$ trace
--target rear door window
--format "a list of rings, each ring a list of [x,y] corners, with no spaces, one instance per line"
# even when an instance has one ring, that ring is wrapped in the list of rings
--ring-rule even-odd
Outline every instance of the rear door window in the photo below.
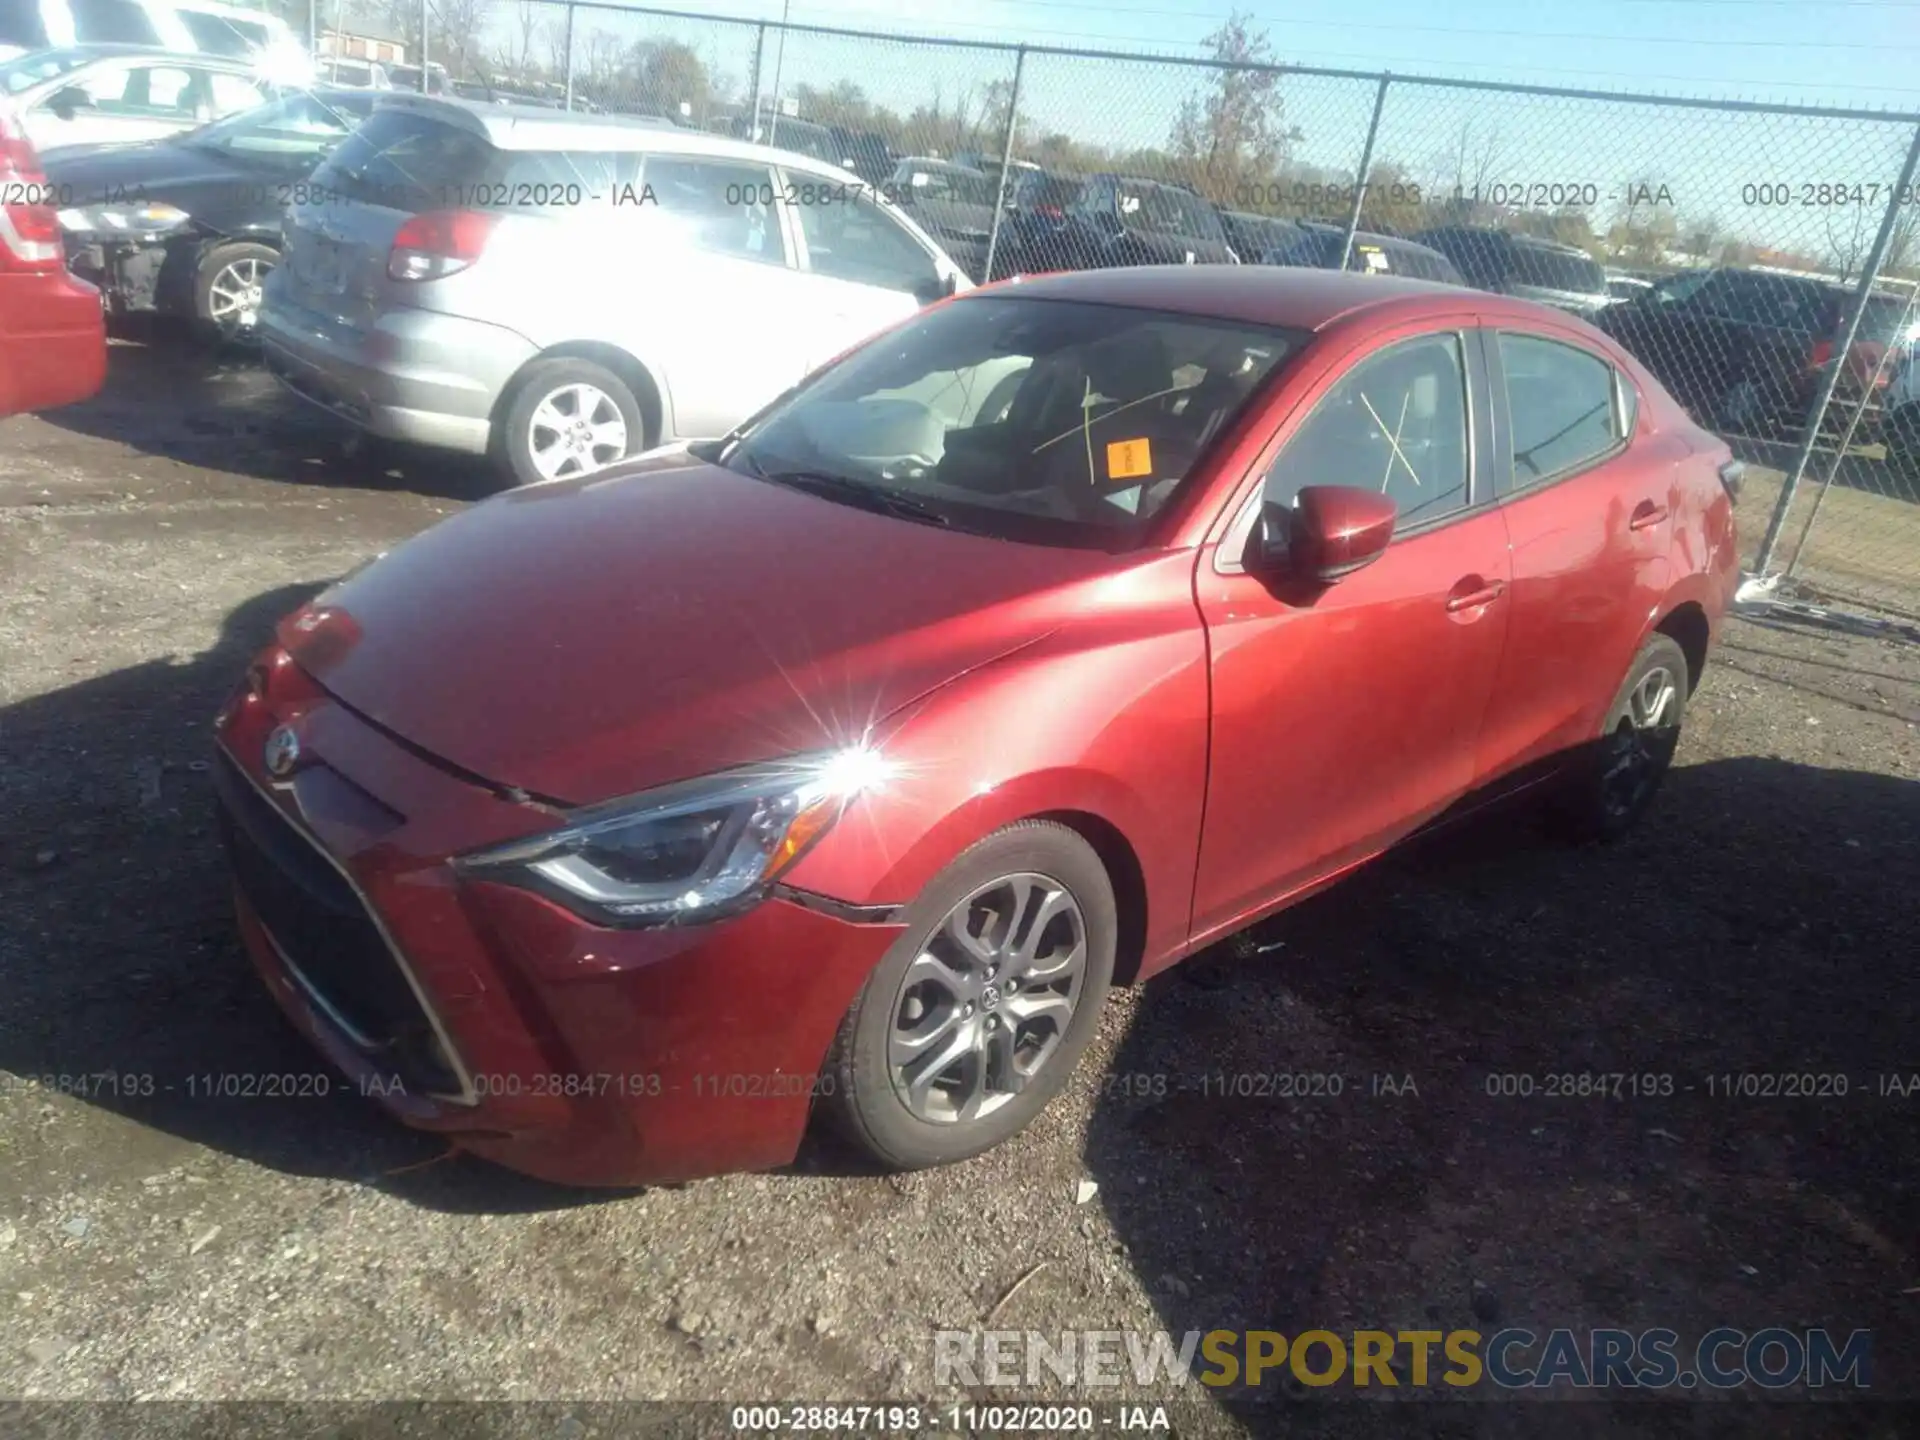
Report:
[[[645,190],[653,196],[652,204],[640,206],[643,221],[654,214],[685,234],[686,242],[707,253],[785,266],[788,256],[775,201],[775,179],[769,167],[680,156],[654,155],[646,159],[643,176]]]
[[[1588,352],[1570,344],[1504,331],[1498,335],[1498,350],[1505,377],[1513,455],[1513,488],[1518,489],[1581,468],[1614,449],[1623,439],[1612,365]]]
[[[151,18],[137,0],[68,0],[75,31],[74,40],[82,44],[132,44],[159,45],[161,38]]]

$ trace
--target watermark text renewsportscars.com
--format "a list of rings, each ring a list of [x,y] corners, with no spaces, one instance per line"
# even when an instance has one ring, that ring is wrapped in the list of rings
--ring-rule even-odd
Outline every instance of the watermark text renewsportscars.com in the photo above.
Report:
[[[1754,1329],[1714,1328],[1689,1341],[1668,1327],[1639,1330],[1508,1327],[1488,1333],[1473,1330],[1233,1331],[1073,1331],[955,1330],[934,1332],[934,1383],[997,1388],[1160,1386],[1257,1387],[1293,1382],[1312,1388],[1558,1390],[1697,1390],[1871,1389],[1872,1332],[1779,1327]]]

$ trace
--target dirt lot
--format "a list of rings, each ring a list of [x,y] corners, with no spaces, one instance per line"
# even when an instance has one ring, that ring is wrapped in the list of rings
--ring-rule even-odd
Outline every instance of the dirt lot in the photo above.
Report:
[[[1402,854],[1262,929],[1256,956],[1212,955],[1117,1000],[1070,1097],[1001,1152],[944,1172],[878,1179],[813,1153],[794,1171],[614,1197],[553,1190],[441,1152],[354,1098],[212,1101],[190,1093],[195,1074],[319,1069],[246,970],[230,928],[204,776],[213,707],[277,616],[338,572],[472,499],[461,467],[344,453],[330,427],[290,410],[247,366],[211,367],[178,348],[116,348],[108,393],[71,413],[0,423],[0,1398],[933,1398],[932,1332],[982,1324],[1012,1329],[1670,1327],[1691,1338],[1719,1325],[1872,1329],[1876,1393],[1919,1395],[1920,1099],[1881,1096],[1879,1076],[1920,1073],[1920,648],[1738,622],[1693,707],[1679,766],[1648,826],[1617,848],[1565,850],[1517,816]],[[1343,1431],[1380,1412],[1351,1395],[1269,1383],[1258,1394],[1208,1393],[1186,1429],[1267,1432],[1281,1413]],[[1763,1417],[1747,1405],[1658,1404],[1615,1415],[1575,1405],[1555,1433],[1757,1434]],[[1563,1100],[1489,1096],[1500,1075],[1672,1074],[1670,1097]],[[1708,1078],[1753,1072],[1847,1076],[1845,1099],[1724,1098]],[[1451,1404],[1400,1414],[1397,1433],[1505,1434],[1527,1406]],[[1223,1098],[1206,1078],[1283,1071],[1346,1076],[1337,1099]],[[106,1073],[157,1078],[152,1097],[49,1094],[21,1077]],[[1865,1433],[1861,1411],[1834,1409],[1826,1433]]]

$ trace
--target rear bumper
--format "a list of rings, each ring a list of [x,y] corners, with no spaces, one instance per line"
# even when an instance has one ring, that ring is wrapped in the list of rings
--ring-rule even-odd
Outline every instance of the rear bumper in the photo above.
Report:
[[[900,927],[852,923],[775,897],[729,922],[670,930],[602,930],[524,890],[460,879],[447,856],[550,826],[552,814],[505,800],[442,771],[339,707],[276,650],[261,658],[265,684],[238,692],[219,719],[221,802],[233,852],[240,929],[253,963],[277,1003],[326,1058],[396,1118],[496,1162],[560,1184],[631,1185],[777,1167],[793,1159],[821,1085],[820,1069],[847,1008]],[[271,777],[262,764],[266,736],[283,723],[300,735],[302,760],[290,776]]]
[[[106,365],[104,314],[98,290],[62,271],[0,274],[0,415],[57,407],[84,400],[96,394],[104,381]]]
[[[511,330],[468,319],[415,310],[391,310],[380,315],[369,329],[359,330],[294,301],[276,277],[269,281],[258,324],[262,358],[269,371],[297,396],[377,436],[478,454],[488,450],[494,407],[515,373],[539,352],[531,342]]]

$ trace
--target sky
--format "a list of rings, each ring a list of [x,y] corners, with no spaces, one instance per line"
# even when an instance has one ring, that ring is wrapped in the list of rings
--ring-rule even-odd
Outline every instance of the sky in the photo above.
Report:
[[[1534,0],[1242,0],[1280,63],[1414,75],[1920,114],[1920,0],[1594,0],[1575,7]],[[1395,84],[1390,88],[1375,153],[1429,188],[1459,179],[1463,158],[1492,185],[1531,192],[1539,209],[1574,196],[1601,229],[1634,184],[1650,179],[1667,185],[1683,225],[1711,219],[1726,233],[1809,255],[1866,248],[1914,133],[1910,123],[1735,114]],[[1182,7],[1170,0],[910,0],[664,0],[712,19],[677,20],[581,11],[575,45],[592,29],[687,42],[740,93],[752,71],[755,31],[729,17],[855,29],[876,39],[791,33],[783,48],[770,32],[761,60],[763,88],[855,80],[872,99],[904,113],[937,95],[950,103],[1012,73],[1012,55],[991,49],[938,48],[876,37],[905,36],[1130,52],[1141,60],[1029,55],[1021,89],[1022,135],[1056,131],[1122,148],[1164,145],[1183,99],[1204,95],[1212,72],[1151,61],[1152,55],[1200,58],[1229,5]],[[1288,124],[1300,132],[1293,159],[1334,172],[1355,173],[1376,93],[1369,79],[1287,75],[1280,86]]]

